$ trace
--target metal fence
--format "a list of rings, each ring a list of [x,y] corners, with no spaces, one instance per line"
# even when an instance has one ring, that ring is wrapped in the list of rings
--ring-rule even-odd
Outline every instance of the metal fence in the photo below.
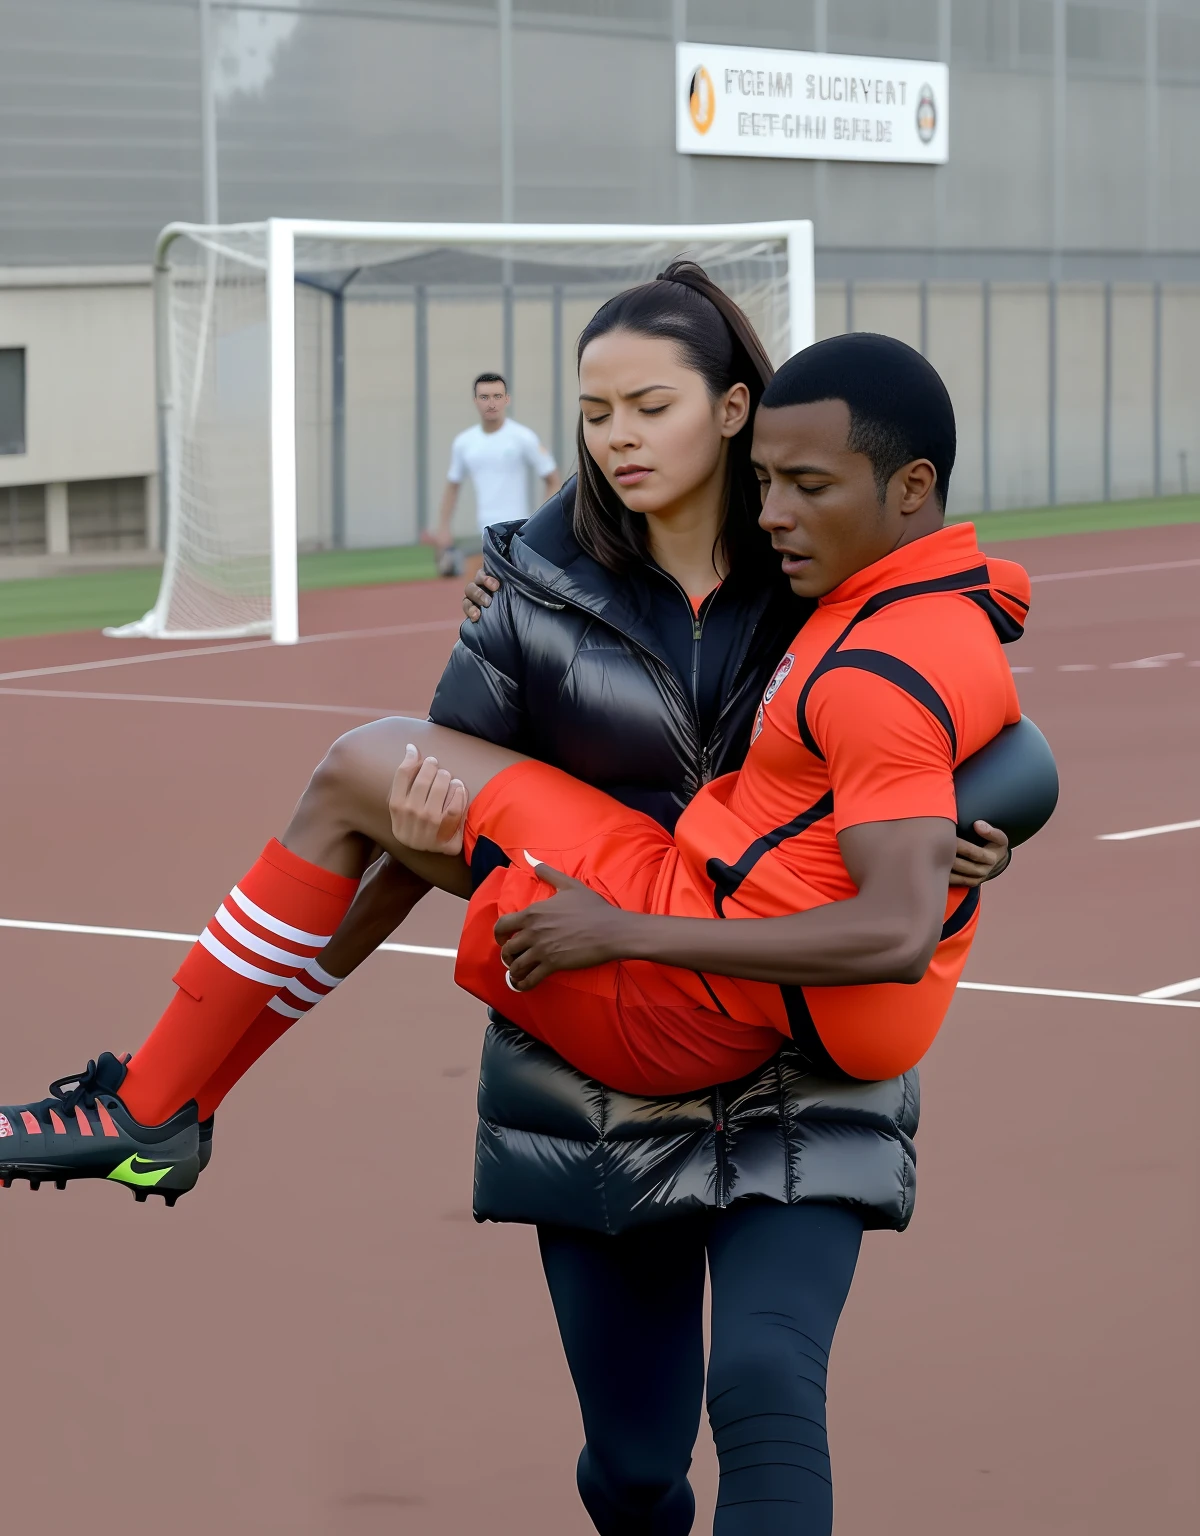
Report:
[[[1200,472],[1200,284],[1155,282],[862,281],[818,283],[817,326],[820,337],[859,329],[894,334],[928,355],[945,378],[955,404],[959,427],[959,453],[951,495],[956,512],[1189,493]]]

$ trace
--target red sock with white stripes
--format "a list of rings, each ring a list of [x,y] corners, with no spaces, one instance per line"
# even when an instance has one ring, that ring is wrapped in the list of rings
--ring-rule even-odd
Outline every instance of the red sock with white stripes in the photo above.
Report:
[[[248,874],[233,888],[174,977],[178,993],[131,1062],[120,1094],[129,1111],[143,1124],[159,1124],[198,1095],[266,1005],[321,952],[346,913],[359,881],[331,873],[301,858],[272,839]]]
[[[283,990],[270,1000],[197,1095],[200,1119],[205,1119],[214,1113],[230,1090],[274,1043],[319,1002],[323,1001],[343,980],[325,971],[316,960],[311,960]]]

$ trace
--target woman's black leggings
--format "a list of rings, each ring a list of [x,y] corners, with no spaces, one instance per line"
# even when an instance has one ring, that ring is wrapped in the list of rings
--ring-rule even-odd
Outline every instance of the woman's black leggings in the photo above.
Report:
[[[763,1203],[657,1224],[613,1238],[570,1229],[539,1227],[542,1260],[582,1412],[586,1441],[578,1466],[578,1488],[600,1536],[686,1536],[694,1520],[694,1502],[687,1475],[699,1425],[704,1379],[702,1316],[706,1256],[711,1278],[712,1320],[706,1400],[721,1471],[714,1536],[827,1536],[832,1528],[832,1493],[825,1416],[827,1357],[858,1257],[863,1225],[851,1212],[832,1206]]]

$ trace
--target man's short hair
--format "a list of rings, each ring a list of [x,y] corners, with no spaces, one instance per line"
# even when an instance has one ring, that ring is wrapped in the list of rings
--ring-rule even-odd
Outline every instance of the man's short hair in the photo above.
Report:
[[[501,374],[493,371],[487,371],[479,374],[475,379],[473,386],[473,394],[477,392],[478,386],[484,383],[498,383],[502,385],[506,393],[508,392],[507,382]]]
[[[937,473],[936,493],[943,509],[956,453],[956,431],[953,407],[942,378],[920,353],[895,338],[871,333],[853,333],[830,338],[808,347],[785,362],[765,389],[761,403],[763,409],[841,399],[848,405],[851,421],[847,444],[851,451],[863,453],[871,462],[880,501],[885,500],[888,483],[899,469],[916,459],[929,459]]]

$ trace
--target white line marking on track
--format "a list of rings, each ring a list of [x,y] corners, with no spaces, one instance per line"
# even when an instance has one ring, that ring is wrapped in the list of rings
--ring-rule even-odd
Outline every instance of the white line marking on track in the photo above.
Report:
[[[1130,995],[971,982],[959,982],[960,990],[1072,999],[1200,1009],[1200,1002],[1190,1002],[1154,995]],[[100,936],[135,938],[190,943],[196,941],[197,935],[161,931],[0,918],[0,928]],[[457,949],[453,948],[385,943],[378,948],[388,952],[451,959],[457,958]]]
[[[1151,836],[1167,834],[1189,830],[1200,829],[1200,820],[1192,820],[1171,824],[1166,824],[1111,834],[1098,834],[1095,840],[1114,841],[1133,840]]]
[[[1113,567],[1089,569],[1036,575],[1030,577],[1031,583],[1038,583],[1149,572],[1178,569],[1200,566],[1200,558]]]
[[[272,651],[276,649],[271,641],[262,639],[219,645],[192,647],[170,651],[158,652],[0,673],[0,683],[28,678],[72,673],[246,651]],[[306,645],[347,640],[380,638],[461,628],[459,620],[436,620],[373,628],[332,632],[299,637],[298,645]]]
[[[1171,662],[1184,659],[1185,653],[1163,653],[1160,654],[1124,662],[1110,663],[1110,669],[1158,669],[1167,667]]]
[[[108,937],[132,938],[187,943],[195,943],[199,935],[164,931],[0,918],[0,928]],[[386,943],[377,947],[388,952],[453,959],[457,957],[457,950],[452,948]]]
[[[1200,977],[1198,977],[1148,991],[1140,995],[1144,998],[1153,999],[1171,998],[1181,996],[1193,992],[1200,991]]]
[[[1061,672],[1088,672],[1098,670],[1097,664],[1064,664],[1058,666],[1057,670]]]
[[[958,988],[963,990],[1080,1000],[1138,1004],[1167,1007],[1200,1008],[1200,1002],[1189,1002],[1148,996],[1104,993],[1086,991],[1017,986],[959,981]]]
[[[426,711],[417,712],[383,707],[377,708],[314,703],[234,699],[74,690],[19,688],[0,687],[0,696],[111,702],[131,702],[311,712],[348,715],[362,718],[377,719],[406,714],[414,718],[425,718]]]

